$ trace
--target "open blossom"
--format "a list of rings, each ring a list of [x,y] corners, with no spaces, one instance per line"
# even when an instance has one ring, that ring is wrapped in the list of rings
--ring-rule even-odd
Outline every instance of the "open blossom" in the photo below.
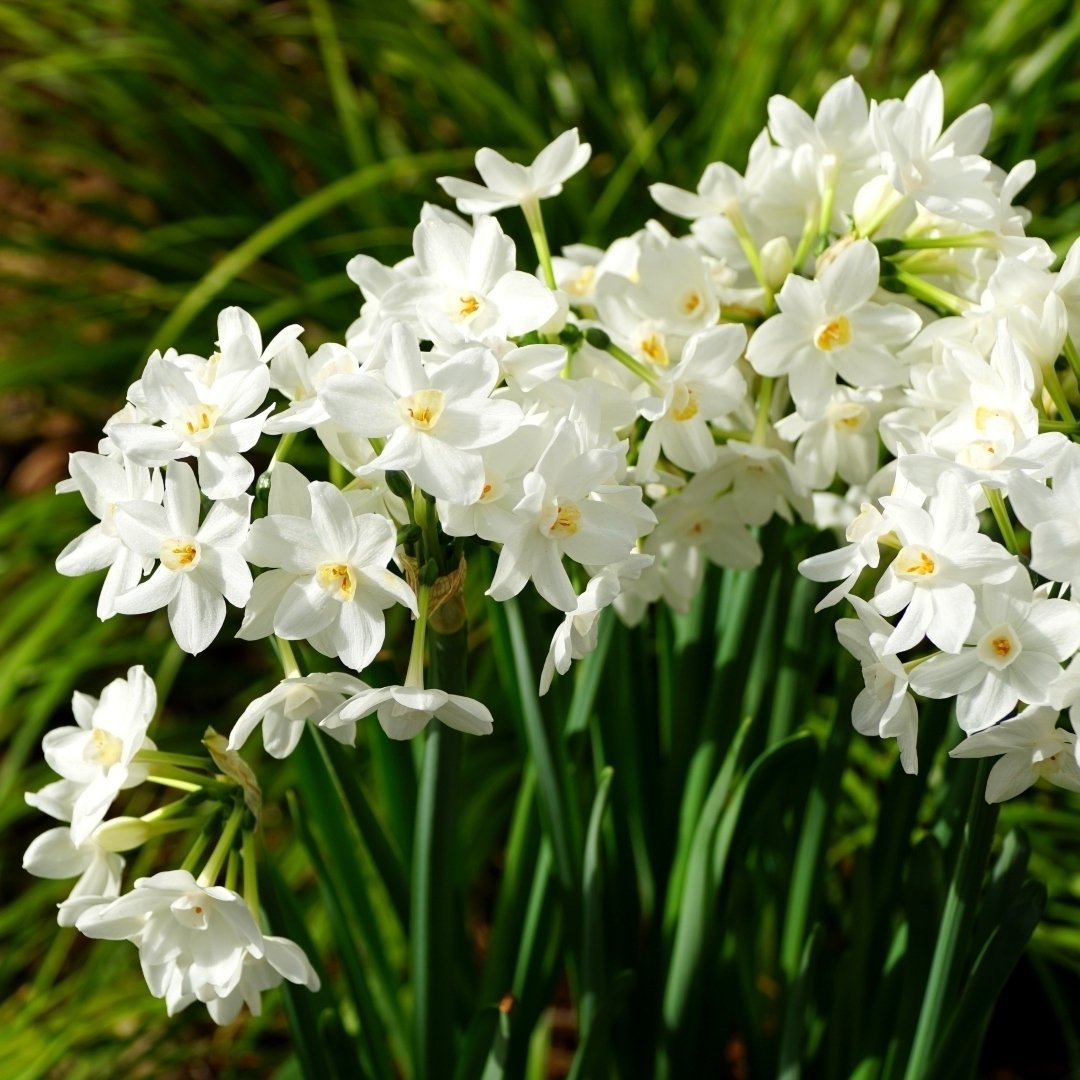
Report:
[[[245,491],[254,477],[253,467],[242,455],[256,444],[270,409],[253,416],[269,390],[270,374],[247,334],[232,337],[229,355],[213,364],[209,360],[194,366],[172,351],[152,355],[137,386],[140,407],[153,422],[114,423],[109,434],[124,456],[138,464],[157,467],[186,456],[197,458],[201,487],[211,499],[231,499]]]
[[[448,177],[440,177],[437,181],[446,193],[456,200],[459,211],[464,214],[489,214],[515,205],[524,207],[539,200],[556,196],[561,192],[563,183],[582,169],[589,159],[591,152],[590,144],[580,142],[578,132],[576,128],[563,133],[541,151],[530,165],[514,164],[490,148],[481,148],[475,155],[475,164],[484,184]]]
[[[985,798],[988,803],[997,803],[1015,797],[1042,778],[1064,788],[1080,792],[1080,769],[1075,756],[1076,735],[1072,732],[1057,726],[1058,712],[1050,707],[1033,705],[1012,718],[970,735],[949,752],[951,757],[968,758],[999,756],[988,777]]]
[[[1070,601],[1046,598],[1045,589],[1034,591],[1027,573],[1021,570],[1006,582],[983,589],[967,644],[958,654],[938,653],[917,666],[911,673],[911,685],[918,693],[935,698],[957,697],[956,719],[966,733],[983,730],[1007,715],[1021,699],[1029,705],[1048,704],[1050,687],[1061,674],[1061,663],[1080,647],[1080,607]]]
[[[270,691],[251,702],[236,722],[230,734],[228,750],[235,750],[242,746],[256,726],[261,726],[264,748],[273,758],[284,758],[294,750],[308,723],[317,725],[346,699],[366,688],[362,681],[345,673],[314,673],[303,676],[287,677]],[[355,737],[355,725],[344,724],[327,730],[341,742],[351,745]]]
[[[137,880],[132,891],[114,900],[85,908],[77,918],[76,927],[87,937],[131,941],[139,948],[142,971],[152,995],[165,1000],[171,1016],[197,1000],[205,1003],[218,1023],[233,1018],[245,997],[256,1002],[268,975],[267,964],[282,977],[316,990],[320,982],[299,948],[288,942],[268,945],[242,896],[222,886],[201,886],[188,871],[175,869]]]
[[[879,261],[876,249],[869,241],[857,240],[841,251],[814,282],[792,274],[775,298],[780,311],[753,333],[746,356],[756,371],[769,376],[788,375],[790,391],[800,414],[812,419],[826,409],[839,375],[854,386],[879,389],[902,385],[906,379],[905,367],[895,354],[912,339],[922,324],[917,313],[898,304],[880,304],[871,300],[878,287]]]
[[[52,879],[79,878],[64,904],[60,905],[58,920],[59,926],[73,926],[78,905],[86,897],[114,897],[119,895],[125,861],[122,856],[96,842],[94,834],[89,835],[79,844],[74,843],[71,827],[56,827],[37,836],[27,849],[23,857],[22,868],[37,877]]]
[[[365,437],[386,438],[384,448],[370,464],[357,471],[360,476],[376,470],[404,470],[421,488],[435,496],[466,505],[477,500],[482,493],[484,470],[480,449],[509,436],[522,421],[521,409],[511,401],[490,398],[499,377],[498,363],[486,349],[474,348],[456,354],[434,367],[425,366],[416,338],[405,326],[397,325],[391,333],[385,365],[378,376],[366,372],[332,377],[326,384],[323,398],[330,416],[347,429]]]
[[[104,688],[99,700],[77,691],[72,697],[72,709],[77,725],[53,729],[42,740],[43,753],[48,764],[62,778],[26,799],[30,803],[71,824],[71,842],[77,848],[82,846],[101,822],[118,793],[142,783],[148,775],[148,767],[134,760],[139,750],[155,750],[154,743],[145,735],[156,709],[156,690],[153,682],[141,666],[129,668],[126,678],[115,679]]]
[[[325,655],[338,657],[357,672],[369,665],[382,645],[385,633],[384,610],[400,602],[416,615],[416,596],[406,582],[387,569],[396,547],[396,530],[389,518],[373,513],[356,514],[345,495],[331,483],[309,483],[310,517],[292,513],[272,513],[254,524],[245,548],[246,556],[257,565],[281,570],[265,591],[255,591],[239,636],[248,640],[274,633],[288,640],[305,640]]]
[[[409,685],[408,678],[406,684],[362,689],[321,722],[320,726],[331,731],[345,724],[354,725],[359,720],[374,713],[387,737],[397,740],[411,739],[422,731],[433,717],[455,730],[476,735],[490,734],[493,726],[491,712],[479,701],[460,695],[452,694],[440,689],[426,689],[421,685]]]
[[[885,617],[904,612],[885,646],[886,653],[895,654],[918,645],[924,635],[945,652],[959,652],[974,622],[976,608],[974,584],[999,584],[1012,576],[1018,566],[1015,557],[978,530],[978,520],[962,482],[949,474],[941,479],[938,494],[930,501],[928,509],[911,505],[899,498],[888,496],[882,499],[901,547],[879,582],[871,604]]]
[[[129,614],[151,612],[167,605],[170,627],[177,642],[184,651],[197,655],[214,640],[225,619],[225,600],[237,607],[246,604],[253,583],[250,570],[240,551],[249,527],[251,497],[246,495],[215,503],[200,525],[200,492],[191,468],[185,462],[170,462],[166,471],[164,506],[141,500],[121,504],[116,510],[116,528],[121,540],[141,556],[160,561],[150,578],[116,598],[116,610]]]
[[[104,620],[116,613],[115,601],[119,595],[138,584],[142,576],[153,568],[153,560],[131,549],[118,535],[115,519],[117,505],[132,500],[143,500],[153,503],[161,502],[163,491],[160,473],[119,459],[86,452],[72,453],[69,460],[70,480],[64,490],[78,490],[98,523],[66,545],[56,560],[57,571],[68,576],[76,576],[109,567],[97,604],[97,616]]]

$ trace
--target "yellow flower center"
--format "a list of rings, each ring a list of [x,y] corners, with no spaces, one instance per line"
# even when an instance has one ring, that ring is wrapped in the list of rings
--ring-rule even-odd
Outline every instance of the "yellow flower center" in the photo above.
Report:
[[[905,545],[898,554],[894,563],[894,570],[899,576],[911,580],[927,579],[934,576],[938,571],[938,566],[934,557],[929,551],[916,545]]]
[[[699,408],[695,390],[682,384],[677,384],[669,414],[675,421],[685,421],[691,419],[698,414]]]
[[[652,362],[662,367],[668,367],[670,358],[662,335],[654,332],[643,337],[639,343],[639,348]]]
[[[159,548],[159,557],[162,564],[169,570],[173,572],[190,572],[197,566],[200,559],[201,549],[199,542],[193,538],[170,538],[163,541]]]
[[[558,502],[554,521],[548,526],[548,533],[552,536],[572,536],[577,532],[581,514],[580,510],[575,504]]]
[[[851,325],[846,316],[840,315],[830,320],[818,328],[815,334],[814,341],[817,348],[822,351],[830,351],[835,348],[847,345],[851,339]]]
[[[220,410],[218,406],[201,403],[197,403],[186,410],[181,425],[181,433],[185,438],[197,440],[212,431]]]
[[[703,301],[701,295],[696,290],[692,290],[683,299],[680,306],[683,313],[689,316],[694,315],[702,305]]]
[[[429,431],[435,427],[443,411],[444,405],[444,392],[436,389],[429,389],[419,391],[399,401],[399,408],[402,418],[415,429],[421,431]]]
[[[580,298],[586,296],[592,291],[596,275],[595,266],[585,266],[578,274],[568,281],[564,287],[566,292],[572,296]]]
[[[340,601],[351,601],[355,595],[356,587],[356,581],[352,574],[348,565],[343,563],[325,563],[317,566],[316,577],[320,586]]]
[[[94,727],[91,732],[91,737],[84,751],[85,759],[106,768],[110,767],[121,760],[123,749],[123,743],[118,737],[100,728]]]

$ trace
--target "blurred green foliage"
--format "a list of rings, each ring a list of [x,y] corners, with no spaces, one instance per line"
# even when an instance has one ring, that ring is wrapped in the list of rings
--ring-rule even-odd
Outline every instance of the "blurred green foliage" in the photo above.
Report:
[[[20,854],[42,823],[20,796],[46,782],[37,747],[44,729],[64,719],[75,686],[96,694],[117,669],[142,661],[153,671],[166,651],[167,631],[162,620],[96,622],[93,581],[58,578],[51,559],[86,521],[77,500],[50,495],[72,449],[89,448],[153,346],[208,350],[218,308],[240,303],[268,330],[295,319],[306,324],[309,342],[341,338],[360,301],[342,268],[360,250],[389,262],[405,254],[420,204],[439,197],[435,175],[468,175],[472,150],[485,144],[526,158],[565,127],[577,125],[595,149],[588,172],[571,185],[549,224],[553,242],[608,242],[655,214],[645,188],[656,179],[691,187],[711,159],[742,165],[771,93],[785,93],[810,109],[833,80],[852,72],[874,97],[899,94],[929,66],[940,71],[952,115],[986,99],[996,111],[990,156],[1006,167],[1033,156],[1040,170],[1022,200],[1036,212],[1032,227],[1062,250],[1080,230],[1078,9],[1066,0],[893,0],[873,5],[840,0],[634,0],[578,3],[472,0],[5,0],[0,5],[0,467],[0,827],[0,1049],[5,1077],[262,1075],[287,1056],[283,1018],[273,1005],[265,1020],[219,1032],[193,1009],[171,1024],[143,987],[130,948],[91,948],[51,921],[63,885],[30,880],[19,869]],[[1051,891],[1049,914],[1036,936],[1031,960],[1055,1008],[1075,992],[1080,963],[1080,862],[1075,843],[1076,802],[1039,793],[1003,815],[1030,832],[1034,869]],[[226,645],[181,671],[158,743],[179,748],[209,721],[225,728],[268,667],[236,644]],[[828,857],[835,867],[870,842],[889,759],[859,739],[846,775]],[[477,843],[465,873],[479,878],[504,839],[513,802],[516,761],[503,745],[474,763],[488,800],[471,810]],[[271,816],[267,830],[283,877],[313,896],[305,855]],[[279,814],[291,773],[281,771],[268,800]],[[401,942],[389,943],[388,964],[400,963]],[[482,660],[479,677],[493,683],[492,663]]]

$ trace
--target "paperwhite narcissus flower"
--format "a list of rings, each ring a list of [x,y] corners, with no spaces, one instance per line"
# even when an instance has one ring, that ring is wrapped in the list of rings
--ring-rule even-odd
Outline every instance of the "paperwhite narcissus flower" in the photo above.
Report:
[[[699,333],[689,339],[678,363],[659,377],[663,393],[639,406],[640,414],[652,422],[640,446],[637,466],[638,476],[650,476],[661,452],[674,465],[696,472],[709,468],[716,461],[716,445],[708,423],[734,411],[746,396],[746,383],[736,365],[746,345],[746,332],[742,326],[720,326]]]
[[[261,725],[264,748],[271,756],[280,759],[292,754],[308,722],[317,725],[347,698],[367,688],[361,680],[344,673],[316,673],[286,678],[270,691],[251,702],[234,725],[229,738],[228,750],[238,750],[257,726]],[[355,725],[344,724],[327,730],[338,740],[349,745],[355,741]]]
[[[651,531],[656,517],[642,502],[641,489],[613,483],[619,457],[611,450],[584,448],[579,433],[567,419],[560,422],[536,466],[523,480],[523,497],[514,508],[515,520],[498,539],[503,545],[488,594],[498,601],[508,599],[521,591],[529,579],[548,602],[563,611],[572,611],[578,602],[562,560],[564,554],[582,565],[599,567],[628,557],[639,536]]]
[[[414,232],[415,272],[388,290],[379,303],[384,320],[405,322],[416,334],[451,352],[474,342],[504,348],[507,340],[541,328],[557,314],[560,305],[553,293],[531,275],[515,269],[516,247],[493,217],[480,217],[472,231],[461,222],[453,223],[433,217],[421,222]]]
[[[375,713],[383,730],[390,739],[405,740],[413,738],[434,718],[456,730],[475,735],[490,734],[493,726],[491,712],[480,702],[461,695],[451,694],[439,689],[426,689],[421,685],[411,685],[407,684],[365,689],[356,694],[321,722],[320,727],[330,730],[343,724],[355,724],[358,720]]]
[[[213,1015],[220,1005],[222,1018],[234,1016],[239,1005],[236,996],[251,960],[269,963],[279,975],[317,990],[320,981],[296,947],[269,947],[244,899],[236,892],[220,886],[202,887],[188,871],[176,869],[137,880],[132,891],[112,901],[83,909],[75,924],[87,937],[131,941],[138,947],[144,976],[153,996],[165,999],[170,1017],[196,1000],[206,1003]],[[247,993],[258,991],[268,972],[261,965],[248,972]]]
[[[324,386],[324,402],[331,417],[345,428],[365,437],[386,438],[386,443],[371,464],[357,471],[360,476],[379,470],[404,470],[417,485],[436,497],[467,505],[481,497],[484,469],[479,450],[510,435],[522,423],[521,409],[511,401],[490,398],[499,377],[498,364],[490,353],[478,347],[458,353],[433,368],[425,366],[416,338],[405,326],[395,326],[390,336],[386,362],[378,378],[364,370],[356,374],[331,377]]]
[[[943,476],[937,493],[926,510],[894,496],[881,499],[902,546],[880,580],[871,603],[881,615],[890,616],[904,612],[886,644],[885,653],[894,654],[910,649],[926,637],[945,652],[958,653],[974,622],[976,606],[973,585],[1001,583],[1013,575],[1018,564],[1014,556],[978,530],[978,522],[963,483],[950,475]]]
[[[862,734],[897,739],[902,767],[906,773],[916,774],[918,770],[917,749],[918,714],[914,699],[908,691],[909,685],[908,675],[898,657],[884,653],[884,647],[892,631],[892,626],[858,597],[850,597],[859,618],[838,620],[834,628],[841,643],[861,663],[864,687],[852,705],[852,725]]]
[[[156,708],[156,690],[153,682],[141,666],[129,668],[126,678],[115,679],[104,688],[100,700],[77,691],[72,697],[72,709],[77,726],[61,727],[47,733],[41,743],[47,764],[63,779],[37,792],[34,805],[47,804],[41,808],[63,820],[71,821],[71,841],[75,847],[81,847],[101,822],[119,791],[133,787],[145,781],[149,768],[133,760],[140,750],[155,750],[154,743],[145,735]]]
[[[792,274],[775,298],[781,313],[767,320],[752,334],[746,357],[757,372],[770,376],[788,375],[790,391],[800,415],[813,420],[827,408],[838,375],[853,386],[876,389],[899,386],[906,381],[906,367],[897,357],[897,351],[913,338],[922,323],[915,312],[898,304],[879,304],[870,300],[878,288],[879,260],[876,248],[868,241],[859,239],[842,250],[814,282]]]
[[[244,551],[253,563],[283,571],[264,592],[255,592],[239,636],[249,640],[272,632],[287,640],[305,640],[325,655],[338,657],[357,672],[368,665],[381,647],[385,632],[384,610],[400,602],[416,615],[416,597],[409,585],[386,568],[396,549],[396,529],[390,520],[376,513],[355,514],[344,494],[331,483],[309,483],[310,517],[274,512],[254,523]]]
[[[956,719],[965,732],[971,733],[988,727],[1005,717],[1021,699],[1028,705],[1047,704],[1050,687],[1061,674],[1061,663],[1080,647],[1080,607],[1070,601],[1046,598],[1045,590],[1034,591],[1026,571],[1020,571],[1004,583],[983,589],[966,647],[957,654],[938,653],[918,665],[911,673],[911,687],[918,693],[935,698],[957,697]]]
[[[989,774],[985,795],[987,803],[998,803],[1014,797],[1033,785],[1040,777],[1069,790],[1080,790],[1080,768],[1074,754],[1076,738],[1073,732],[1057,727],[1058,711],[1045,706],[1031,706],[1016,716],[969,736],[949,752],[951,757],[974,758],[1001,755]]]
[[[96,844],[93,833],[80,844],[75,844],[70,827],[58,827],[46,831],[35,838],[25,852],[22,863],[23,869],[34,876],[51,879],[79,878],[67,899],[78,902],[87,897],[115,897],[119,895],[125,860],[120,854]],[[61,905],[58,916],[59,926],[74,926],[73,906]]]
[[[622,590],[624,580],[636,580],[653,561],[652,556],[638,554],[630,556],[621,562],[603,569],[591,579],[579,598],[576,608],[567,614],[554,635],[542,670],[539,687],[540,697],[548,692],[555,672],[566,674],[573,660],[582,659],[596,648],[599,628],[599,614],[616,600]]]
[[[526,206],[537,201],[559,195],[564,182],[583,168],[591,155],[591,145],[579,141],[578,130],[574,128],[563,133],[541,151],[529,166],[513,163],[489,147],[476,152],[475,164],[484,184],[448,177],[440,177],[437,181],[446,193],[456,200],[459,211],[463,214],[488,214],[513,206]]]
[[[247,335],[232,337],[229,356],[218,361],[209,372],[183,364],[175,352],[154,353],[137,385],[140,407],[162,427],[149,423],[118,423],[113,425],[110,436],[126,458],[145,466],[159,466],[187,456],[197,457],[201,487],[211,499],[228,499],[240,495],[252,483],[254,469],[242,455],[257,443],[270,408],[257,415],[251,415],[261,406],[269,388],[269,372]]]
[[[160,502],[163,492],[160,473],[130,463],[121,458],[111,458],[87,452],[75,452],[69,458],[70,481],[64,484],[64,491],[77,490],[99,522],[67,545],[56,559],[56,568],[61,574],[76,576],[109,567],[97,604],[97,616],[104,621],[115,614],[117,596],[138,584],[142,576],[152,568],[153,560],[135,552],[122,541],[117,533],[114,516],[118,504],[132,500],[143,500],[153,503]]]
[[[193,655],[202,651],[214,640],[225,618],[225,601],[241,608],[247,601],[253,584],[250,569],[240,552],[249,528],[251,497],[246,495],[215,503],[200,526],[200,492],[191,468],[185,462],[170,462],[166,471],[164,507],[146,501],[121,503],[115,514],[116,530],[123,542],[142,557],[161,560],[151,577],[117,598],[116,610],[128,614],[146,613],[167,606],[171,630],[180,648]]]

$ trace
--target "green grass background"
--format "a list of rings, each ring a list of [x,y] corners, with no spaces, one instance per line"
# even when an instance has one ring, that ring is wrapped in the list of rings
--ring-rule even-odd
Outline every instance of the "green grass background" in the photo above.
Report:
[[[130,946],[90,947],[51,921],[64,886],[26,877],[20,853],[45,823],[21,798],[48,779],[37,750],[44,730],[65,720],[73,688],[94,692],[130,662],[158,668],[168,638],[162,621],[95,619],[96,580],[59,578],[51,568],[58,550],[89,522],[77,499],[50,495],[72,449],[89,448],[153,346],[209,351],[218,308],[240,303],[269,331],[291,320],[305,323],[308,343],[341,339],[360,299],[343,266],[359,250],[389,262],[404,255],[422,201],[441,201],[435,175],[469,175],[472,150],[485,144],[526,159],[560,131],[575,124],[594,147],[594,159],[549,215],[552,243],[611,241],[656,213],[645,188],[658,179],[692,188],[706,163],[720,158],[741,167],[772,93],[783,92],[811,110],[830,83],[851,72],[874,97],[900,94],[927,68],[939,70],[951,116],[985,99],[996,111],[990,156],[1005,167],[1034,156],[1039,174],[1022,199],[1036,213],[1032,227],[1063,251],[1080,230],[1079,9],[1064,0],[909,0],[903,3],[646,0],[541,3],[537,0],[280,0],[4,0],[0,5],[0,814],[0,1054],[3,1076],[260,1076],[288,1057],[283,1015],[271,996],[265,1020],[218,1031],[194,1008],[171,1024],[145,992]],[[1051,909],[1029,953],[1056,1027],[1064,1031],[1080,965],[1080,877],[1075,800],[1038,793],[1005,812],[1030,830],[1036,872],[1051,888]],[[265,671],[263,662],[229,643],[179,670],[175,703],[166,713],[158,743],[184,749],[209,721],[225,729]],[[858,744],[843,786],[852,831],[834,838],[833,862],[869,841],[881,772],[876,752]],[[287,880],[304,880],[305,857],[271,815],[268,828]],[[272,809],[291,779],[288,768],[268,773]],[[491,785],[495,804],[508,785],[507,774]]]

